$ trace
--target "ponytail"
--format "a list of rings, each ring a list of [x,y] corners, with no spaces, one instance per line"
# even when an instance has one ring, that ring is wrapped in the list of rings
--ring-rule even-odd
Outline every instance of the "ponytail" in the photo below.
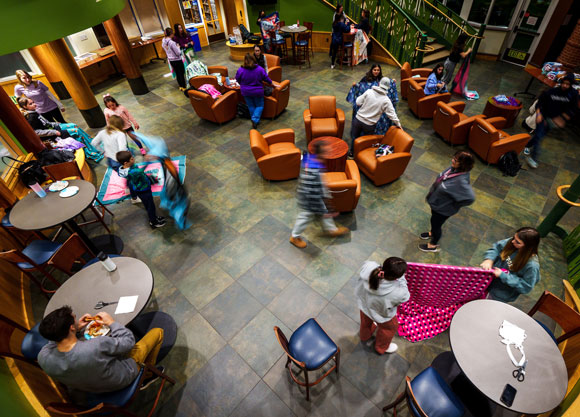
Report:
[[[380,280],[384,278],[384,273],[381,267],[378,267],[372,271],[369,277],[369,288],[372,290],[376,290],[378,289]]]

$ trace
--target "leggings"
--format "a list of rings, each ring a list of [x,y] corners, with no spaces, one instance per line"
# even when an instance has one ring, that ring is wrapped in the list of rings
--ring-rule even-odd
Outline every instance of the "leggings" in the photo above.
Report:
[[[442,235],[442,226],[445,222],[450,216],[445,216],[436,212],[432,210],[432,214],[430,222],[431,224],[431,239],[430,243],[436,246]]]
[[[454,73],[455,67],[457,64],[456,62],[452,62],[448,57],[444,63],[444,74],[441,80],[443,82],[447,85],[451,82]]]
[[[137,145],[140,149],[143,149],[143,144],[138,140],[134,134],[134,128],[132,127],[129,128],[124,130],[131,138]]]
[[[58,107],[46,113],[41,113],[41,115],[49,121],[54,122],[63,123],[67,123],[64,119],[61,112]]]
[[[170,64],[174,71],[176,76],[176,79],[178,83],[181,88],[185,88],[186,87],[185,76],[185,68],[183,62],[184,61],[178,60],[174,61],[170,61]]]
[[[330,51],[331,59],[331,64],[333,65],[335,64],[336,56],[337,55],[340,44],[338,43],[331,43]]]

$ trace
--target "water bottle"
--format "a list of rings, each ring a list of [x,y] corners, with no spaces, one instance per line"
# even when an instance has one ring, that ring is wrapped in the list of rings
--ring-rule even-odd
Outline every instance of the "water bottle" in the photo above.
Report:
[[[29,185],[32,190],[41,198],[42,198],[46,197],[46,193],[42,187],[37,183],[35,183],[30,185]]]
[[[230,85],[230,81],[229,76],[226,76],[225,81],[226,86],[229,86]]]
[[[116,270],[117,268],[116,264],[113,262],[109,256],[101,251],[97,256],[99,260],[103,266],[108,272],[112,272]]]

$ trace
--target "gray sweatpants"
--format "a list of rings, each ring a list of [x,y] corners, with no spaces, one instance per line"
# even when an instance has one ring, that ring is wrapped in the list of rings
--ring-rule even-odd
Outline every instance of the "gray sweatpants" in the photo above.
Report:
[[[443,82],[447,85],[451,82],[454,73],[455,67],[457,63],[452,62],[448,57],[444,63],[444,74],[441,81]]]
[[[307,211],[302,211],[298,214],[292,233],[292,237],[299,237],[306,227],[308,223],[314,220],[317,214]],[[322,227],[325,232],[334,232],[337,228],[332,217],[325,217],[321,215],[317,216],[321,217]]]

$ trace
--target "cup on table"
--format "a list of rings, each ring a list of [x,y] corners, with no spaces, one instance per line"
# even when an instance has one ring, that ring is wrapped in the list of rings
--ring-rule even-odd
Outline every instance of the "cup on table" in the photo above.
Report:
[[[30,188],[41,198],[42,198],[46,197],[46,193],[42,187],[37,183],[36,183],[29,185]]]

